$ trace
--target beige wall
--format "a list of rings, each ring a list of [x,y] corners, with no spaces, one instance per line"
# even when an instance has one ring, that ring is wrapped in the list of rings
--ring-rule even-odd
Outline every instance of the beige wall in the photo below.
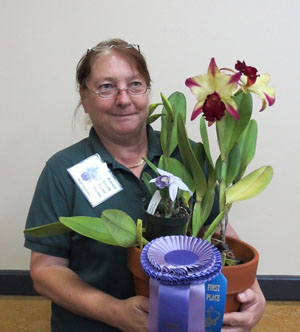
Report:
[[[210,58],[214,55],[219,66],[232,66],[237,59],[244,60],[264,71],[271,73],[271,84],[276,88],[277,100],[274,106],[263,113],[255,112],[260,125],[258,149],[252,168],[265,164],[272,164],[275,170],[274,179],[270,186],[263,194],[249,201],[238,203],[233,207],[230,220],[243,239],[253,244],[261,253],[259,273],[300,275],[300,267],[298,263],[300,224],[298,220],[300,182],[298,172],[300,168],[299,157],[299,81],[300,72],[299,21],[300,1],[274,1],[254,0],[250,1],[182,0],[149,1],[133,0],[121,1],[81,0],[0,0],[0,23],[1,57],[0,66],[1,104],[0,141],[1,148],[0,197],[0,269],[28,269],[29,252],[23,248],[23,230],[26,216],[36,182],[45,161],[56,151],[69,145],[85,135],[80,126],[72,127],[72,118],[78,99],[75,89],[75,66],[85,50],[101,40],[117,36],[139,44],[148,61],[153,80],[152,101],[158,101],[160,92],[167,94],[179,89],[187,94],[189,110],[193,107],[195,100],[183,83],[186,77],[202,73],[206,70]],[[190,125],[192,138],[197,139],[198,122]],[[255,103],[259,108],[259,99]]]

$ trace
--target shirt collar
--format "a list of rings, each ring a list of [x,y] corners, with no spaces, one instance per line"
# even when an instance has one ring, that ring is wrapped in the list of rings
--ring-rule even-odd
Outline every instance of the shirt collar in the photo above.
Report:
[[[115,160],[107,150],[99,138],[93,126],[90,131],[89,136],[93,153],[98,153],[104,162],[108,164],[112,164],[113,168],[117,168],[119,164]],[[160,142],[160,134],[158,131],[154,131],[150,125],[147,125],[148,150],[147,157],[149,160],[153,160],[155,157],[159,157],[162,153]]]

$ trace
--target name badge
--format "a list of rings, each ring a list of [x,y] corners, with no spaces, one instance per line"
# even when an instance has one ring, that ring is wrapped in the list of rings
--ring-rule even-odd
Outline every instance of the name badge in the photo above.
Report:
[[[122,190],[122,187],[111,171],[107,166],[107,165],[101,158],[99,154],[96,154],[91,156],[77,164],[67,169],[67,170],[73,179],[84,195],[90,203],[92,207],[95,207],[106,200]]]

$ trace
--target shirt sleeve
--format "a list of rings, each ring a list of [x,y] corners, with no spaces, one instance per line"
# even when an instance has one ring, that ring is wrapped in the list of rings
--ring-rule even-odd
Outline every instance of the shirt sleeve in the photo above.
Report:
[[[40,226],[54,222],[57,222],[60,216],[70,216],[70,205],[67,198],[68,196],[63,182],[52,170],[47,163],[41,174],[37,184],[26,222],[26,228],[28,228]],[[29,235],[25,235],[25,247],[34,251],[50,255],[66,258],[69,256],[70,240],[70,233],[66,233],[58,236],[40,237],[33,237]]]

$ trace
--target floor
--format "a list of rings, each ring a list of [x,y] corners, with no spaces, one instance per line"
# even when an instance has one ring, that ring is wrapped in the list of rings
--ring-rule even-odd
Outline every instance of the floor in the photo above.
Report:
[[[49,332],[50,302],[44,298],[37,296],[23,296],[0,296],[0,332]],[[267,304],[266,311],[261,321],[251,332],[295,332],[300,331],[300,302],[268,302]]]

